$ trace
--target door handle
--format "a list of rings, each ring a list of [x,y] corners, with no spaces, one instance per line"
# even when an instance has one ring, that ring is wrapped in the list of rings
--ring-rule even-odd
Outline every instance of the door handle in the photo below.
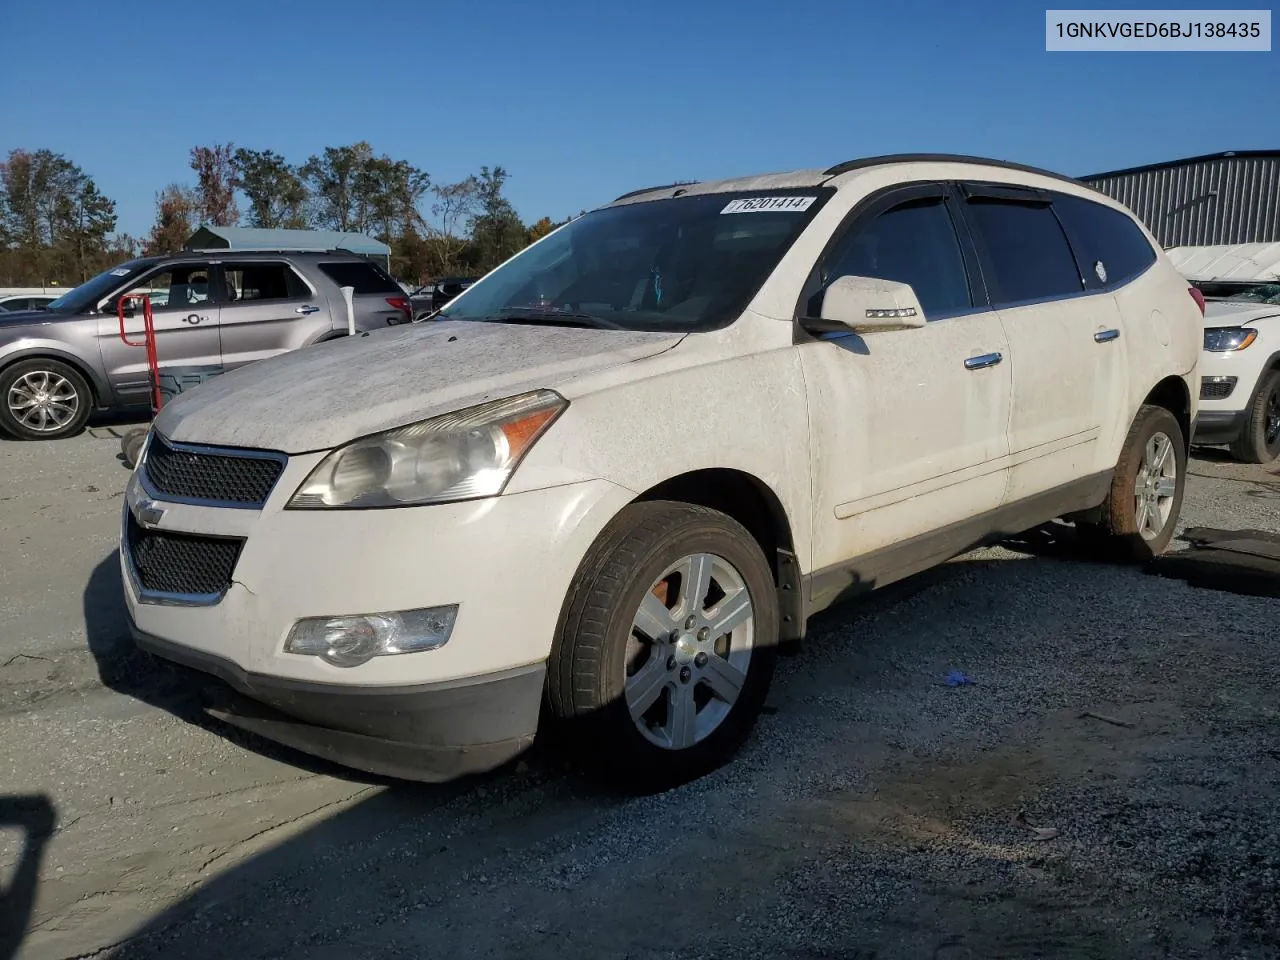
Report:
[[[980,355],[968,358],[964,360],[964,365],[967,370],[975,370],[987,368],[998,364],[1002,361],[1003,357],[1001,353],[995,352]]]
[[[296,308],[295,312],[301,315],[309,315],[319,311],[320,308],[310,305],[304,305]]]
[[[1109,342],[1120,338],[1120,331],[1117,329],[1107,329],[1095,332],[1093,336],[1095,341],[1099,343]]]
[[[183,322],[193,325],[200,323],[204,318],[194,313],[182,318]]]

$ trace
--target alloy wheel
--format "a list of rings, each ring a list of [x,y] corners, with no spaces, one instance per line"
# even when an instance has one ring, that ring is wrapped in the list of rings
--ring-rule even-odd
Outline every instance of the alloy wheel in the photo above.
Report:
[[[751,659],[754,636],[754,609],[743,575],[725,559],[711,554],[696,554],[681,558],[652,583],[634,617],[627,650],[626,702],[636,728],[652,743],[669,750],[687,749],[710,735],[726,718],[741,694]]]
[[[73,383],[61,374],[46,370],[33,370],[17,378],[9,387],[6,400],[10,416],[23,427],[38,433],[51,433],[61,429],[73,420],[79,411],[81,400]]]
[[[1164,432],[1157,432],[1148,440],[1135,482],[1135,526],[1145,540],[1156,540],[1160,535],[1171,518],[1177,487],[1177,460],[1172,439]]]

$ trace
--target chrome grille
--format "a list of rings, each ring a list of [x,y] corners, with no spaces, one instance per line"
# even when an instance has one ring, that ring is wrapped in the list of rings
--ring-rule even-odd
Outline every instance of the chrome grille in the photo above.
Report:
[[[1225,399],[1231,395],[1237,382],[1237,377],[1203,377],[1201,383],[1200,400],[1218,400]]]
[[[148,486],[156,495],[170,499],[258,508],[264,504],[284,468],[285,456],[265,451],[238,451],[173,443],[153,432],[146,453],[142,471]]]
[[[143,528],[126,508],[126,538],[130,562],[142,589],[149,592],[204,598],[219,598],[228,588],[244,541],[236,538],[217,538]]]

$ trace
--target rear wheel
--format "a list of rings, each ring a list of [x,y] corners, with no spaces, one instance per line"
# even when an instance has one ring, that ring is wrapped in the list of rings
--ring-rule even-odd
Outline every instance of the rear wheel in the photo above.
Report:
[[[1280,370],[1272,370],[1265,374],[1246,412],[1247,418],[1241,434],[1230,446],[1231,455],[1242,462],[1270,464],[1280,458]]]
[[[1172,538],[1177,524],[1184,492],[1187,467],[1186,447],[1182,430],[1175,416],[1165,408],[1148,405],[1141,408],[1130,429],[1115,470],[1110,491],[1098,523],[1078,525],[1082,536],[1095,543],[1108,559],[1123,562],[1142,562],[1163,552]]]
[[[604,533],[583,564],[568,600],[548,672],[548,705],[592,767],[636,790],[661,790],[704,775],[730,759],[751,730],[763,704],[774,670],[779,624],[775,588],[769,565],[754,538],[729,516],[700,506],[652,501],[629,506]]]
[[[37,358],[18,362],[0,372],[0,431],[21,440],[52,440],[74,435],[82,429],[92,410],[92,393],[84,377],[68,364],[52,359]]]

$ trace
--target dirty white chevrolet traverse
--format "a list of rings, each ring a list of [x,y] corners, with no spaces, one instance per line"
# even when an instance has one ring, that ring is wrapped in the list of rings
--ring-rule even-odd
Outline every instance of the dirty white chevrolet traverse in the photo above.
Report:
[[[1124,207],[1074,181],[1029,167],[963,157],[915,155],[863,159],[828,168],[642,190],[574,220],[498,267],[431,320],[321,345],[235,370],[164,407],[126,492],[120,556],[134,635],[145,649],[205,673],[222,692],[217,714],[259,734],[371,772],[436,781],[493,768],[520,753],[548,723],[596,769],[653,790],[703,774],[730,758],[747,736],[765,699],[777,655],[802,641],[808,617],[839,599],[901,579],[973,547],[1064,517],[1114,560],[1142,560],[1165,549],[1183,498],[1188,440],[1198,407],[1201,315],[1187,283]]]

